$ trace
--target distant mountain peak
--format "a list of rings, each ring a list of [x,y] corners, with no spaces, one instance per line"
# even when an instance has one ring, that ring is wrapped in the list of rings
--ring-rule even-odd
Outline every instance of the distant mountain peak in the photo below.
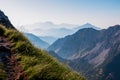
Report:
[[[85,28],[92,28],[97,30],[101,30],[101,28],[95,26],[89,23],[85,23],[87,24],[84,24],[74,29],[79,30]]]
[[[82,25],[83,26],[95,26],[89,23],[87,23]]]
[[[120,25],[114,25],[116,26],[111,26],[107,29],[101,30],[96,30],[92,28],[87,28],[81,29],[74,34],[57,40],[51,45],[49,46],[47,50],[50,51],[54,51],[55,54],[51,54],[53,55],[53,57],[56,53],[58,57],[55,56],[60,62],[59,56],[60,57],[64,58],[62,59],[67,59],[69,62],[70,67],[75,70],[79,72],[83,72],[89,79],[90,80],[119,80],[120,78],[120,72],[119,70],[120,64],[119,60],[120,62]],[[114,79],[110,78],[110,75],[113,75],[114,77]],[[91,75],[95,75],[98,74],[100,75],[95,76],[91,76]],[[101,74],[98,73],[102,72],[102,76]],[[90,24],[85,24],[88,25]],[[64,63],[63,60],[62,62]]]
[[[99,30],[101,29],[89,23],[87,23],[83,25],[80,26],[76,24],[77,25],[73,24],[69,24],[65,23],[60,24],[56,24],[50,21],[45,21],[47,22],[41,22],[29,25],[26,25],[25,28],[26,29],[30,32],[39,36],[50,36],[58,38],[66,37],[64,36],[70,35],[76,32],[81,29],[86,28],[92,28],[98,30]]]
[[[43,24],[54,25],[54,23],[50,21],[46,21],[47,22],[43,22],[45,23]]]

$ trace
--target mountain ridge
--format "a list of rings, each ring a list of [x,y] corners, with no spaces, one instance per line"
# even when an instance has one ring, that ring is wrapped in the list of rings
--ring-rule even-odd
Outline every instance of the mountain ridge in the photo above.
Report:
[[[55,59],[51,56],[45,51],[41,49],[39,49],[32,45],[30,41],[21,33],[15,29],[10,27],[11,26],[6,26],[2,24],[0,26],[0,80],[34,80],[70,80],[68,79],[75,80],[85,80],[85,78],[81,76],[82,75],[77,73],[77,72],[71,70],[66,66],[60,63]],[[7,52],[5,51],[11,51],[9,52],[5,53]],[[25,73],[25,75],[21,75]]]
[[[4,13],[4,12],[0,10],[0,24],[1,24],[8,28],[15,29],[15,27],[13,26],[8,18]]]
[[[54,24],[54,23],[49,21],[49,22],[38,23],[29,25],[25,25],[25,28],[29,30],[26,31],[32,32],[32,33],[37,35],[40,36],[49,36],[59,38],[64,37],[68,35],[70,35],[74,33],[80,29],[87,28],[92,28],[90,27],[94,28],[98,30],[99,30],[101,29],[89,23],[83,24],[84,25],[79,25],[65,24],[66,23],[60,24]],[[29,28],[30,27],[32,28]]]
[[[4,71],[0,74],[0,79],[6,80],[5,79],[11,80],[12,79],[17,79],[30,80],[34,80],[38,79],[43,80],[66,80],[70,79],[81,80],[85,80],[85,78],[80,76],[78,73],[72,71],[66,67],[61,64],[57,61],[45,51],[44,51],[33,46],[25,36],[21,33],[15,30],[7,29],[0,25],[0,32],[3,31],[4,31],[3,34],[0,35],[3,36],[7,37],[10,41],[11,42],[10,47],[11,50],[9,50],[15,53],[13,55],[17,56],[16,57],[12,57],[12,54],[9,54],[11,55],[11,59],[10,66],[9,64],[7,69],[8,70],[5,70],[7,66],[4,67],[3,70],[8,71],[10,71],[10,74],[13,74],[15,73],[17,75],[7,77],[9,74],[3,73]],[[9,58],[9,56],[7,57],[5,59],[4,56],[5,55],[7,56],[7,53],[3,53],[5,54],[1,57],[0,56],[0,61],[2,57],[3,58],[2,61],[0,64],[1,65],[1,63],[4,63],[5,60],[5,64],[8,64],[7,58],[8,60]],[[25,79],[24,78],[22,75],[23,73],[20,68],[18,64],[18,63],[21,64],[25,73]],[[3,40],[1,42],[5,44]],[[0,46],[0,52],[2,48]],[[1,66],[0,67],[0,73],[1,72]],[[19,72],[17,74],[17,70],[21,72]],[[3,75],[5,74],[6,76],[4,77]],[[2,68],[5,65],[3,64]],[[16,71],[14,73],[12,71]],[[6,51],[6,49],[3,50]],[[13,63],[16,62],[16,64]],[[1,51],[0,54],[1,56]],[[2,39],[4,39],[3,37]],[[65,76],[62,76],[63,75]]]
[[[114,74],[110,72],[113,72],[118,75],[114,75],[115,79],[116,80],[118,80],[120,78],[119,76],[120,74],[117,74],[117,70],[114,65],[111,64],[115,64],[114,63],[119,65],[120,63],[118,61],[114,60],[115,58],[115,56],[119,56],[120,50],[119,52],[120,42],[120,25],[114,25],[116,26],[111,26],[107,29],[97,30],[90,28],[82,29],[77,32],[74,34],[58,40],[54,43],[47,49],[50,51],[54,51],[61,57],[65,59],[71,60],[69,62],[70,67],[75,70],[79,72],[83,72],[88,78],[88,79],[93,80],[100,80],[100,79],[104,80],[108,75],[109,78],[109,73],[113,75]],[[104,72],[101,74],[99,74],[99,70]],[[112,66],[112,70],[108,65]],[[89,74],[92,72],[93,72],[93,74]],[[97,76],[94,75],[97,74]],[[114,62],[116,61],[117,63]],[[98,76],[100,77],[97,77]]]
[[[35,35],[31,33],[24,33],[25,35],[31,42],[32,43],[37,47],[42,49],[46,49],[49,45],[48,43],[42,40],[38,37]]]

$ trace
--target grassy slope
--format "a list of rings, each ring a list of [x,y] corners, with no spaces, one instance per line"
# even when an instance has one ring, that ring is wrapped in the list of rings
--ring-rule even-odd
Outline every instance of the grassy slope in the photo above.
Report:
[[[6,76],[3,65],[0,61],[0,80],[5,79]]]
[[[3,63],[1,61],[0,64],[0,80],[5,79],[6,75],[4,69]],[[3,36],[3,33],[5,33],[4,29],[0,26],[0,36]]]
[[[5,34],[3,35],[5,35],[10,39],[12,43],[11,45],[13,52],[14,50],[18,57],[18,60],[20,60],[22,65],[23,65],[24,68],[28,78],[28,80],[85,80],[84,78],[80,76],[81,75],[77,73],[72,71],[65,66],[61,64],[56,60],[44,51],[37,48],[32,45],[28,39],[24,36],[23,35],[23,34],[17,31],[13,30],[9,30],[4,28],[5,32]]]

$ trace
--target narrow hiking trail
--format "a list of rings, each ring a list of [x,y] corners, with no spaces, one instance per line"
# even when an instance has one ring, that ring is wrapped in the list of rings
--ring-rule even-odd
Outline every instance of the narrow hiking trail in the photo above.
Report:
[[[0,62],[2,62],[4,66],[6,74],[7,74],[6,80],[26,80],[26,75],[22,66],[20,63],[19,59],[17,59],[16,55],[11,49],[10,45],[11,43],[9,39],[3,36],[0,36]]]

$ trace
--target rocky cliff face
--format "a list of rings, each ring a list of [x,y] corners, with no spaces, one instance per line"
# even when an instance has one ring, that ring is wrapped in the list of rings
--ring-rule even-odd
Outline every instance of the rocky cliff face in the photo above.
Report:
[[[82,29],[80,30],[74,34],[70,36],[65,36],[67,37],[58,40],[49,47],[48,50],[51,51],[53,50],[54,51],[61,57],[67,59],[73,59],[77,58],[81,56],[83,56],[83,54],[81,54],[81,53],[94,47],[96,42],[98,38],[98,36],[100,33],[99,31],[91,28],[85,28],[87,29]]]
[[[120,72],[119,69],[116,68],[117,65],[120,65],[119,61],[120,49],[120,25],[116,25],[104,30],[95,30],[90,28],[86,29],[79,30],[79,31],[74,34],[70,36],[68,36],[62,39],[60,39],[57,41],[47,49],[55,52],[60,56],[65,59],[70,60],[69,65],[74,69],[81,72],[81,71],[87,76],[91,79],[93,80],[98,79],[106,80],[104,79],[108,76],[109,77],[111,73],[113,75],[113,73],[117,75],[114,75],[115,79],[116,80],[120,79],[120,77],[118,75],[120,75],[118,72]],[[99,70],[102,73],[100,74],[99,75]],[[94,74],[94,78],[94,79],[90,77],[93,77]],[[119,57],[117,60],[116,57]],[[95,75],[96,73],[97,75],[96,77]],[[93,74],[92,76],[91,71]],[[98,76],[100,77],[97,77]]]
[[[8,28],[10,28],[15,29],[13,25],[11,23],[6,15],[0,10],[0,24],[1,24],[7,27]]]

